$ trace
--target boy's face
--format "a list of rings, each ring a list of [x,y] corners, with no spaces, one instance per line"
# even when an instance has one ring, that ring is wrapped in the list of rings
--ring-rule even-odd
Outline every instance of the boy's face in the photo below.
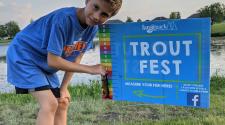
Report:
[[[95,25],[102,24],[108,20],[111,16],[113,12],[112,11],[109,3],[108,3],[103,0],[87,0],[87,1],[84,13],[85,15],[85,20],[87,25],[91,26]]]

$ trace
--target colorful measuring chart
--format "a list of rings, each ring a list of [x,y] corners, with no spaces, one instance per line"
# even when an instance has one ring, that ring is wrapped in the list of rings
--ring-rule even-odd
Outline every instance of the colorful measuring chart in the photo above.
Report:
[[[209,108],[209,101],[210,89],[209,84],[210,78],[209,71],[210,39],[210,18],[202,18],[200,19],[166,20],[162,21],[141,22],[133,23],[111,24],[106,24],[99,26],[100,53],[101,55],[101,64],[106,67],[108,74],[102,78],[103,82],[102,92],[103,98],[106,98],[121,101],[143,102],[147,103],[162,104],[203,108]]]
[[[103,28],[99,29],[99,34],[100,50],[100,54],[101,64],[105,67],[107,72],[106,76],[103,76],[102,81],[103,85],[102,83],[102,97],[105,99],[112,99],[113,92],[112,87],[112,62],[111,53],[110,38],[110,34],[109,29],[106,28],[105,25],[102,25]]]

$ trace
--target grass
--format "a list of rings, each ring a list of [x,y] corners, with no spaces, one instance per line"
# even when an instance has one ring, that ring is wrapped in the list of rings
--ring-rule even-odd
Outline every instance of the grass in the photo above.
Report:
[[[68,114],[68,125],[94,125],[92,124],[101,125],[110,125],[108,124],[117,125],[217,125],[221,125],[225,123],[225,97],[225,78],[223,77],[215,76],[211,78],[211,104],[210,109],[199,109],[187,107],[181,107],[158,105],[137,103],[102,100],[100,92],[102,87],[98,81],[93,81],[92,85],[87,85],[83,84],[68,88],[71,93],[72,100]],[[30,125],[35,124],[35,119],[37,115],[38,107],[35,100],[29,95],[2,94],[1,93],[0,100],[0,125]]]
[[[11,41],[11,39],[7,40],[0,40],[0,43],[7,43]]]
[[[212,32],[211,30],[212,34],[214,34],[220,36],[218,35],[224,36],[225,34],[225,23],[218,23],[213,25],[212,26]]]
[[[0,45],[5,45],[10,44],[8,43],[12,40],[10,39],[8,40],[0,40]]]

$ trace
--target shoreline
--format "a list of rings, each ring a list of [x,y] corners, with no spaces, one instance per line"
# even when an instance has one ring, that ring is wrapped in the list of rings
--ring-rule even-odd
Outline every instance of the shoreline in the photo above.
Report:
[[[2,42],[4,43],[0,43],[0,47],[1,46],[9,45],[11,43],[9,42]]]

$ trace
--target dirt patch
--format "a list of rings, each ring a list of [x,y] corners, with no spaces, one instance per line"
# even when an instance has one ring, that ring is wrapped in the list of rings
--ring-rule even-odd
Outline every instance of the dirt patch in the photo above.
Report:
[[[97,120],[104,121],[109,121],[118,120],[119,118],[119,116],[120,114],[116,112],[107,112],[103,114],[97,116]]]

